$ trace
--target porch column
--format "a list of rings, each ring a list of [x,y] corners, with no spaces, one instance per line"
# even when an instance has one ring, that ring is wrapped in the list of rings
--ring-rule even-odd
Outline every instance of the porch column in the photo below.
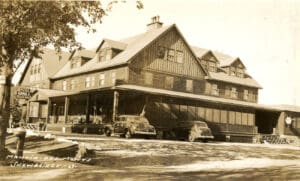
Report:
[[[64,114],[64,121],[66,125],[68,119],[69,105],[70,98],[66,96],[65,99]]]
[[[47,111],[46,124],[50,123],[50,115],[52,110],[51,109],[51,105],[52,103],[50,98],[48,98]]]
[[[27,107],[26,110],[26,118],[25,123],[27,124],[29,121],[30,107],[30,101],[28,100],[26,107]]]
[[[90,121],[90,96],[88,93],[86,100],[86,105],[85,109],[86,111],[85,110],[86,114],[86,123],[89,123]]]
[[[114,121],[115,123],[116,119],[118,113],[118,109],[119,95],[118,91],[114,91],[113,107],[112,120],[113,123]]]

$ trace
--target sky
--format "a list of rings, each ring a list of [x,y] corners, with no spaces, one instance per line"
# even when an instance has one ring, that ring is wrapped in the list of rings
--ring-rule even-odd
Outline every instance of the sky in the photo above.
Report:
[[[185,38],[190,45],[208,49],[215,50],[240,58],[246,67],[249,74],[262,85],[263,89],[259,91],[259,103],[264,104],[287,104],[300,106],[300,1],[294,0],[212,0],[142,0],[145,9],[138,10],[135,6],[135,0],[127,0],[127,3],[120,3],[113,7],[112,11],[104,18],[102,24],[95,25],[97,32],[93,34],[87,34],[85,30],[80,28],[77,29],[77,39],[85,48],[94,48],[98,46],[103,38],[107,38],[116,40],[142,33],[146,31],[146,24],[150,23],[150,18],[159,14],[161,22],[167,25],[175,23]]]

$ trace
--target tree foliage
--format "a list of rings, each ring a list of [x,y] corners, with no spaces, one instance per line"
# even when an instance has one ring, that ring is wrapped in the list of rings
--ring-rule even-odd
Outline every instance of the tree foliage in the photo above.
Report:
[[[70,49],[81,46],[76,42],[74,28],[80,26],[86,27],[88,32],[95,31],[91,25],[98,22],[101,22],[102,18],[111,10],[114,5],[121,2],[126,2],[123,0],[112,0],[105,6],[99,1],[83,1],[63,0],[41,1],[33,0],[29,1],[13,0],[9,0],[0,2],[0,75],[4,76],[6,80],[6,84],[0,84],[0,155],[4,148],[6,129],[9,117],[9,107],[11,80],[15,70],[25,59],[29,59],[33,57],[38,57],[42,47],[52,44],[59,53],[62,47],[66,47]],[[143,8],[143,4],[139,0],[135,2],[138,9]]]

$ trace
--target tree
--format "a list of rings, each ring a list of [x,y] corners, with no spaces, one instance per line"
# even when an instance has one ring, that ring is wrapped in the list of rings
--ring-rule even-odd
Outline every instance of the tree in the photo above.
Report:
[[[21,64],[24,60],[39,56],[42,47],[52,44],[57,52],[61,52],[62,47],[73,49],[81,45],[75,41],[74,27],[81,26],[86,27],[88,32],[95,31],[92,27],[93,23],[101,22],[102,18],[112,9],[113,5],[122,2],[126,2],[123,0],[111,0],[105,8],[100,1],[72,1],[64,0],[42,1],[30,1],[8,0],[0,3],[0,53],[0,138],[0,159],[5,159],[5,143],[7,127],[10,114],[10,102],[11,82],[15,71]],[[138,9],[144,8],[142,2],[137,0],[136,5]]]

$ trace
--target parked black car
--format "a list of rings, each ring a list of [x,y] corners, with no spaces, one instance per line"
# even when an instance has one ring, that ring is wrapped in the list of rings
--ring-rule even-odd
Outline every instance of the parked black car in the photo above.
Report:
[[[150,125],[149,121],[144,117],[143,116],[133,115],[122,115],[118,116],[117,121],[109,128],[111,129],[105,129],[106,136],[110,136],[112,132],[113,133],[122,136],[120,137],[130,138],[131,136],[140,135],[147,137],[154,137],[156,136],[156,132],[154,126]]]
[[[176,135],[177,138],[181,138],[189,141],[192,142],[196,140],[201,140],[204,142],[208,142],[206,141],[211,140],[215,137],[212,134],[211,129],[209,128],[205,122],[196,120],[192,120],[194,121],[181,121],[177,123],[177,125],[173,130]]]

